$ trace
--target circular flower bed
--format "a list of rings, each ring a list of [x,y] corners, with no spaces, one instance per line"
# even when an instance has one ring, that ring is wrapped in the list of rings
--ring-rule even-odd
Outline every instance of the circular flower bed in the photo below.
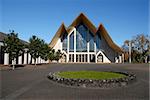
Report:
[[[116,87],[125,86],[130,83],[134,81],[136,77],[134,74],[132,74],[125,72],[106,72],[90,71],[71,71],[67,72],[63,72],[49,73],[48,78],[53,81],[59,83],[69,86],[84,87],[96,87],[94,88],[101,87],[101,88]]]

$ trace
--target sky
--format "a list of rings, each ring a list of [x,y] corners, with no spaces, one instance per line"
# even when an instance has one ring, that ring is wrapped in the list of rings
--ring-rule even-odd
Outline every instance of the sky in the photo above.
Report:
[[[85,14],[88,18],[95,26],[96,27],[98,27],[101,22],[113,40],[117,45],[121,46],[125,40],[129,40],[133,38],[132,37],[142,33],[145,34],[149,34],[148,26],[149,18],[149,12],[148,14],[149,8],[149,0],[0,0],[0,31],[2,32],[9,33],[9,30],[13,30],[17,33],[18,33],[19,38],[28,41],[33,34],[49,43],[62,23],[64,22],[66,26],[69,26],[73,21],[81,12]]]

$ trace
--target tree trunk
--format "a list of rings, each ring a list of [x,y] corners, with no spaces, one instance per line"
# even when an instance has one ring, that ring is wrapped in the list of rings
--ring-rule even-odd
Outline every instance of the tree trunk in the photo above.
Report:
[[[52,61],[53,60],[49,60],[49,65]]]
[[[147,63],[147,59],[148,57],[146,55],[145,59],[145,63]]]
[[[36,67],[36,59],[34,59],[34,63]]]
[[[12,68],[14,71],[15,67],[15,59],[11,60],[13,61],[12,64],[13,65]]]

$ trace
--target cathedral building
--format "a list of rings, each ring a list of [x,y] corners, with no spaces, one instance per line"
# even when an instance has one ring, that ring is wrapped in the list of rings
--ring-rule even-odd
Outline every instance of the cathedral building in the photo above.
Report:
[[[66,27],[63,22],[62,24],[54,36],[52,40],[48,46],[56,50],[60,50],[63,54],[62,58],[58,61],[62,62],[83,63],[122,63],[124,57],[123,52],[121,48],[115,44],[102,24],[99,25],[97,29],[88,18],[82,13],[72,22],[72,24],[68,27]]]

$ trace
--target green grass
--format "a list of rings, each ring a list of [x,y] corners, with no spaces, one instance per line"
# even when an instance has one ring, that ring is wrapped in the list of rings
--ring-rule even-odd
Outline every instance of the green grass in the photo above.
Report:
[[[79,79],[109,79],[116,78],[120,78],[127,77],[125,75],[117,73],[109,72],[105,72],[91,71],[68,71],[64,72],[60,72],[55,75],[57,75],[64,78],[68,78]]]

